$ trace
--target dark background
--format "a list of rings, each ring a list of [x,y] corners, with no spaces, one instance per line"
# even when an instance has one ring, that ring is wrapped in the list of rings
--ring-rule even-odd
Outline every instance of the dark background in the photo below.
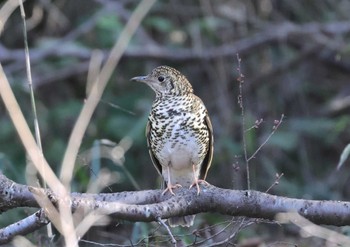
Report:
[[[220,0],[184,1],[171,0],[157,2],[147,15],[133,38],[111,78],[84,137],[71,190],[83,192],[100,171],[107,169],[115,175],[114,183],[103,191],[119,191],[159,188],[160,181],[148,155],[144,130],[151,105],[155,95],[146,85],[129,81],[131,77],[148,74],[157,65],[170,65],[185,74],[207,107],[213,124],[215,140],[215,150],[213,164],[207,179],[212,185],[234,189],[247,189],[242,140],[242,119],[238,101],[239,90],[237,52],[241,59],[241,70],[244,75],[243,96],[246,123],[245,130],[253,126],[256,120],[264,119],[258,128],[246,132],[248,156],[254,153],[272,131],[275,123],[284,114],[285,118],[274,135],[250,163],[252,189],[265,191],[275,182],[276,174],[285,174],[269,192],[273,194],[307,199],[348,200],[350,195],[348,162],[337,172],[336,167],[343,149],[349,143],[350,103],[350,36],[350,2],[343,0],[318,0],[308,1],[270,0],[248,1]],[[33,79],[44,154],[53,169],[58,172],[70,134],[86,97],[86,85],[89,62],[92,52],[99,50],[106,57],[139,1],[77,0],[38,1],[28,0],[25,4]],[[9,19],[0,38],[0,61],[29,124],[34,127],[24,60],[22,22],[18,8]],[[3,104],[0,104],[0,170],[16,182],[26,183],[26,159],[24,150]],[[288,239],[293,243],[307,241],[316,246],[318,239],[300,240],[296,229],[278,226],[254,225],[239,233],[236,243],[251,238],[267,243]],[[132,144],[118,164],[105,158],[96,163],[86,161],[85,156],[102,138],[118,143],[122,140],[131,140]],[[134,231],[150,234],[151,223],[128,224],[106,228],[102,232],[121,232],[105,241],[130,244]],[[196,228],[224,221],[225,217],[211,214],[198,216]],[[7,214],[1,216],[1,226],[13,222],[17,217]],[[271,228],[280,234],[270,234]],[[92,159],[99,160],[98,154]]]

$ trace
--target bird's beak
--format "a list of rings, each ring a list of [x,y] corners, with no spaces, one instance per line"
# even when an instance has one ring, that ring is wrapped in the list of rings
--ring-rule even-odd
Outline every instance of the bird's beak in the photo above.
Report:
[[[139,77],[135,77],[131,78],[131,81],[146,82],[147,78],[147,76],[137,76]]]

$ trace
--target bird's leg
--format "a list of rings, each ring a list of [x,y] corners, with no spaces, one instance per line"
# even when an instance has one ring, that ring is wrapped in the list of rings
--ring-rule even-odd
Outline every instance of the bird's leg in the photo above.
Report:
[[[170,174],[170,166],[169,164],[167,168],[168,178],[167,183],[167,187],[162,193],[163,196],[168,190],[172,195],[176,195],[175,194],[172,189],[181,187],[183,187],[179,184],[172,185],[171,183]]]
[[[201,194],[200,193],[200,190],[199,183],[206,183],[204,184],[209,185],[209,183],[202,179],[198,179],[196,175],[195,169],[195,165],[193,163],[192,167],[193,169],[194,181],[189,188],[191,189],[194,185],[197,187],[197,195]]]

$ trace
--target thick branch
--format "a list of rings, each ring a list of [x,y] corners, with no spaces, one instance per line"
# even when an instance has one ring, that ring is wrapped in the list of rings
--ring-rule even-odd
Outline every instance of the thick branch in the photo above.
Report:
[[[339,226],[350,225],[350,202],[338,201],[323,201],[296,199],[272,195],[256,191],[249,191],[222,189],[211,185],[203,187],[198,197],[196,189],[191,190],[183,188],[175,190],[177,196],[163,195],[161,190],[155,190],[101,194],[72,193],[70,198],[61,198],[48,190],[17,184],[0,173],[0,212],[4,212],[12,208],[21,207],[39,207],[35,199],[34,194],[44,203],[48,199],[56,206],[59,200],[71,207],[73,211],[83,212],[84,214],[93,213],[97,215],[108,215],[123,220],[149,222],[176,216],[195,214],[205,212],[216,212],[226,215],[268,219],[272,221],[279,212],[296,212],[313,222],[317,224],[322,224]],[[36,213],[22,220],[0,230],[0,243],[6,243],[19,234],[25,234],[38,229],[47,223],[45,213],[41,210]]]
[[[160,196],[161,191],[149,191],[131,192],[135,195],[151,194],[155,197],[160,199],[159,203],[155,203],[142,205],[135,205],[126,204],[114,201],[104,201],[98,196],[94,196],[89,199],[86,196],[83,200],[80,196],[73,198],[73,204],[76,209],[82,208],[86,209],[95,210],[102,214],[111,214],[120,219],[135,221],[155,221],[157,217],[166,218],[183,215],[195,214],[205,212],[215,212],[227,215],[236,216],[244,216],[254,218],[274,219],[276,214],[282,212],[297,212],[306,218],[318,224],[334,225],[341,226],[350,224],[350,202],[306,200],[289,198],[271,195],[256,191],[251,191],[231,190],[208,186],[197,196],[195,190],[182,189],[176,190],[176,196]]]
[[[34,198],[33,194],[29,191],[29,186],[19,184],[7,178],[7,177],[0,173],[0,213],[4,212],[10,209],[20,207],[38,207],[38,205]]]
[[[251,191],[233,190],[218,188],[214,186],[206,186],[198,197],[195,190],[181,189],[176,190],[176,196],[166,195],[162,196],[160,190],[154,190],[130,192],[113,193],[107,194],[103,193],[99,194],[71,193],[71,200],[72,210],[82,210],[88,212],[94,211],[100,214],[110,214],[119,219],[134,221],[155,221],[157,217],[163,218],[167,218],[175,216],[195,214],[205,212],[215,212],[227,215],[236,216],[244,216],[254,218],[274,219],[276,214],[282,212],[297,212],[306,218],[318,224],[334,225],[339,226],[346,225],[350,225],[350,202],[338,201],[329,201],[307,200],[290,198],[272,195],[256,191]],[[66,200],[68,204],[67,198],[60,198],[50,191],[17,184],[0,174],[0,199],[1,211],[5,211],[11,208],[27,206],[30,207],[38,207],[36,202],[30,191],[32,191],[40,197],[45,193],[55,205],[58,200]]]

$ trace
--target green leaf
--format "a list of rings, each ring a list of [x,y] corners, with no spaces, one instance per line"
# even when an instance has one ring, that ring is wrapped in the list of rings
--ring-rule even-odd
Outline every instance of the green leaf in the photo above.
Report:
[[[344,149],[340,157],[340,160],[337,167],[337,169],[338,171],[347,159],[350,153],[350,144],[348,144]]]
[[[153,28],[158,31],[166,33],[169,32],[174,29],[173,23],[168,20],[167,18],[159,17],[150,17],[145,21],[147,26]]]

